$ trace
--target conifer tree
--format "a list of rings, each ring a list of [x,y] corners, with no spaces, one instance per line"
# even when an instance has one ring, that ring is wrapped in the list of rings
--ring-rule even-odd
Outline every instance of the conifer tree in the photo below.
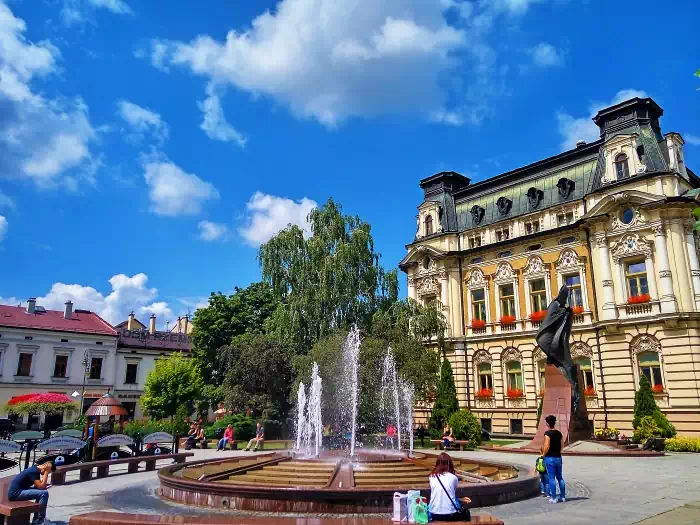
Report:
[[[452,368],[448,359],[444,355],[440,372],[440,379],[437,388],[437,392],[431,415],[430,425],[432,429],[442,430],[444,425],[449,419],[452,414],[459,411],[459,406],[456,393],[456,388]]]
[[[637,429],[640,424],[643,417],[648,416],[654,416],[659,410],[651,390],[651,385],[649,380],[645,375],[641,374],[639,384],[639,388],[635,395],[634,411],[633,424],[633,428]]]

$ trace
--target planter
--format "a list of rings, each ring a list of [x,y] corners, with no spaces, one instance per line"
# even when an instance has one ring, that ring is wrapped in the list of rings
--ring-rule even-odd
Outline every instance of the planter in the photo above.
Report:
[[[475,395],[476,398],[481,400],[494,398],[493,397],[493,393],[492,389],[484,388],[486,389],[480,389]]]
[[[471,323],[471,328],[476,330],[483,329],[486,327],[486,322],[483,320],[478,319],[474,319]]]
[[[572,309],[572,310],[575,315],[579,315],[583,313],[584,311],[584,310],[583,306],[574,306]]]
[[[640,304],[647,303],[651,301],[651,298],[649,294],[639,294],[641,295],[632,296],[628,298],[628,304]]]
[[[512,325],[516,323],[516,319],[515,316],[502,316],[500,319],[500,324],[503,325]]]
[[[508,389],[506,394],[509,400],[510,399],[519,399],[524,397],[524,392],[520,389]]]
[[[542,311],[533,312],[530,316],[530,320],[534,322],[541,322],[545,318],[547,314],[547,310],[540,310]]]
[[[658,395],[664,394],[665,392],[663,385],[653,385],[651,388],[653,394]]]
[[[594,388],[592,387],[586,387],[588,388],[584,389],[584,395],[590,397],[595,396],[596,394],[596,392]]]

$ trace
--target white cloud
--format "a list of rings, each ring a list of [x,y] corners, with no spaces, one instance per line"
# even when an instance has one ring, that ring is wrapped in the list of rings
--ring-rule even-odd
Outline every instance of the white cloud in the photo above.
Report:
[[[537,66],[544,67],[557,66],[563,63],[562,55],[552,44],[541,42],[529,50],[532,57],[533,63]]]
[[[198,223],[199,235],[200,240],[211,242],[216,241],[224,241],[228,239],[230,235],[229,229],[226,225],[205,220],[203,220]]]
[[[247,140],[243,135],[230,125],[226,118],[214,85],[210,83],[207,89],[207,95],[206,99],[198,103],[200,109],[203,113],[203,121],[200,127],[204,130],[208,137],[214,140],[225,142],[234,142],[244,148]]]
[[[153,303],[139,308],[136,313],[150,318],[150,315],[156,315],[157,323],[160,318],[162,325],[165,325],[165,321],[168,320],[172,321],[173,317],[173,310],[169,307],[167,302],[155,302]],[[143,321],[147,325],[145,321]]]
[[[25,39],[26,23],[13,15],[8,6],[0,0],[0,173],[13,177],[26,177],[43,187],[61,185],[71,188],[77,186],[76,177],[80,176],[91,182],[94,178],[90,168],[97,162],[90,151],[89,144],[97,139],[97,132],[90,124],[88,106],[79,98],[70,99],[63,97],[48,99],[32,90],[32,81],[54,73],[58,70],[57,61],[61,54],[50,42],[42,41],[35,44]]]
[[[100,8],[105,8],[116,14],[132,14],[133,12],[127,3],[122,0],[88,0],[89,3],[94,6]]]
[[[447,76],[462,67],[468,71],[455,54],[464,50],[475,55],[483,52],[479,35],[470,35],[467,29],[450,25],[445,18],[445,11],[460,3],[441,0],[350,0],[344,3],[333,0],[281,0],[273,12],[267,11],[253,19],[250,28],[242,32],[230,31],[223,42],[203,34],[188,43],[157,40],[152,42],[151,61],[159,68],[166,64],[183,66],[217,84],[230,84],[250,93],[267,96],[290,109],[296,116],[315,119],[330,128],[350,117],[397,113],[418,113],[427,116],[445,110],[448,95],[444,84]],[[507,1],[500,11],[524,11]]]
[[[129,5],[122,0],[63,0],[63,4],[60,13],[61,18],[65,26],[82,25],[89,22],[95,25],[95,12],[99,9],[105,9],[115,14],[124,15],[129,15],[134,13]]]
[[[4,216],[0,215],[0,242],[1,242],[5,239],[8,229],[8,222],[6,218]]]
[[[196,297],[180,297],[176,300],[188,308],[188,311],[195,310],[209,306],[209,296],[200,296]]]
[[[695,146],[700,146],[700,136],[695,135],[690,133],[687,133],[683,135],[683,137],[684,141],[688,144]]]
[[[197,175],[185,172],[180,167],[166,159],[152,159],[145,161],[143,165],[145,181],[149,188],[149,196],[151,204],[151,210],[156,214],[165,216],[194,215],[199,214],[202,210],[202,206],[206,201],[218,199],[220,195],[218,191],[212,184],[200,179]]]
[[[266,242],[280,231],[291,224],[297,225],[310,235],[310,226],[307,219],[309,212],[317,206],[316,202],[307,198],[303,198],[297,202],[290,199],[256,192],[247,203],[248,218],[246,227],[239,228],[239,232],[246,242],[252,246],[258,246]]]
[[[169,132],[169,127],[162,119],[160,114],[126,100],[122,100],[117,103],[117,111],[120,117],[128,123],[131,128],[131,136],[135,141],[142,141],[147,133],[151,133],[158,143],[162,143],[168,138]]]
[[[15,209],[16,207],[14,200],[5,194],[1,191],[0,192],[0,208]]]
[[[592,142],[600,139],[600,131],[598,127],[592,120],[598,111],[602,109],[622,102],[635,97],[644,98],[649,96],[643,91],[632,89],[625,89],[618,92],[611,101],[607,102],[594,101],[589,106],[589,117],[576,118],[565,112],[561,111],[557,112],[556,116],[560,133],[563,137],[562,150],[567,150],[575,148],[577,140],[584,140],[587,142]]]

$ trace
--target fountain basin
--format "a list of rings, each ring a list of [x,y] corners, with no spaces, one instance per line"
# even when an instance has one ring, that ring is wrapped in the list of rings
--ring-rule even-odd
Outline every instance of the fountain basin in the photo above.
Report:
[[[429,495],[428,475],[435,462],[435,455],[424,453],[407,454],[364,451],[351,459],[345,456],[342,451],[323,451],[318,458],[302,458],[294,452],[278,452],[253,456],[239,456],[222,460],[210,460],[166,467],[159,471],[160,497],[180,503],[213,508],[247,511],[269,512],[361,514],[390,512],[393,504],[393,493],[419,489],[424,496]],[[501,504],[530,497],[539,493],[539,476],[528,467],[465,459],[453,458],[460,481],[457,492],[458,497],[469,496],[477,507]]]

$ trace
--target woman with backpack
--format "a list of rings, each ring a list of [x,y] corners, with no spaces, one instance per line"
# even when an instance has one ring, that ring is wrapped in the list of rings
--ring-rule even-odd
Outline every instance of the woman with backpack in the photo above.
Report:
[[[434,469],[429,476],[430,492],[430,500],[429,507],[432,520],[437,521],[471,521],[470,511],[460,503],[467,504],[471,503],[470,498],[466,497],[460,502],[456,496],[456,491],[459,481],[458,477],[456,476],[454,466],[450,456],[443,452],[437,457]]]

